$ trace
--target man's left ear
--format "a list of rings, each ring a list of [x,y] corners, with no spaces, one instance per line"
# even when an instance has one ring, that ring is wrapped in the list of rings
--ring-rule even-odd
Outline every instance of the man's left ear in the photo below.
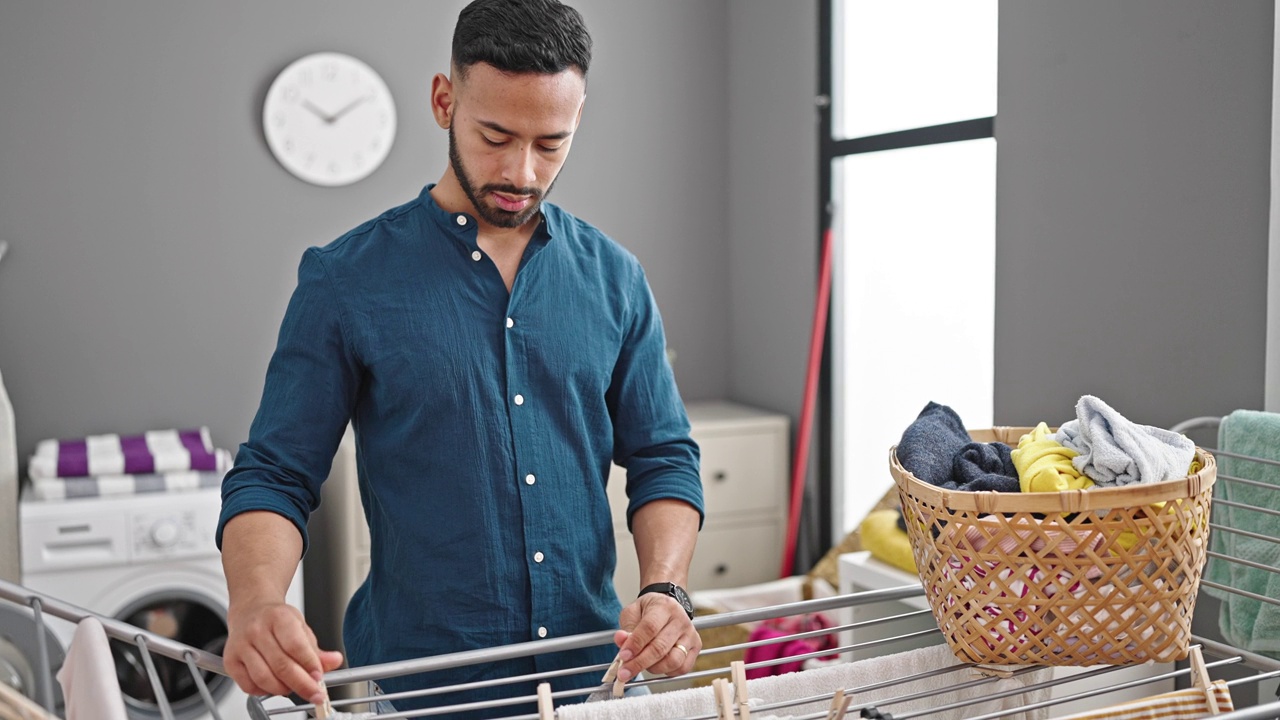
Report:
[[[575,131],[580,124],[582,117],[583,111],[585,107],[586,96],[585,93],[582,100],[580,103],[575,120]]]

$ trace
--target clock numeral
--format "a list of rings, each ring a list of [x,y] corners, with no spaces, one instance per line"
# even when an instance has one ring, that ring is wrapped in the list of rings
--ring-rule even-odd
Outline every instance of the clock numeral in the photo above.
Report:
[[[329,174],[334,175],[338,174],[340,168],[336,161],[331,161],[328,166],[328,170]]]
[[[364,160],[363,156],[360,152],[356,152],[353,156],[353,163],[354,167],[358,169],[364,167]]]
[[[275,126],[279,128],[285,126],[287,121],[285,114],[280,112],[273,113],[272,120]]]
[[[336,78],[337,74],[336,66],[332,63],[326,63],[322,69],[322,73],[324,80],[331,82]]]
[[[294,142],[290,139],[286,139],[283,144],[285,152],[288,154],[292,154],[295,148]]]
[[[371,141],[370,146],[370,150],[375,152],[381,148],[381,142],[379,138],[376,138]]]
[[[300,94],[299,88],[295,85],[289,85],[284,88],[282,94],[285,101],[290,103],[294,103],[298,101]]]
[[[305,69],[300,73],[300,77],[299,82],[303,85],[311,86],[313,79],[313,74],[311,69]]]
[[[307,154],[305,158],[304,164],[308,168],[313,165],[316,158],[315,154],[313,152]]]

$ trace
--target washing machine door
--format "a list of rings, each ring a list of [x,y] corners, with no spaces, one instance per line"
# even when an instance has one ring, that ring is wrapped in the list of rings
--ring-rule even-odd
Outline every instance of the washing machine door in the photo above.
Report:
[[[139,598],[117,613],[117,619],[164,637],[219,655],[223,652],[228,632],[224,610],[217,601],[192,592],[171,589],[159,591]],[[157,696],[146,670],[141,651],[137,646],[111,639],[111,647],[122,692],[130,718],[144,719],[161,718]],[[152,659],[162,688],[176,720],[191,720],[210,717],[207,707],[187,663],[151,653]],[[234,685],[228,677],[201,670],[201,675],[215,703],[220,703]]]
[[[61,716],[65,710],[60,686],[55,677],[65,658],[65,652],[61,643],[46,624],[44,628],[48,664],[42,673],[41,668],[37,630],[32,611],[27,608],[0,603],[0,683],[7,684],[38,704],[47,707],[44,696],[46,680],[48,690],[52,695],[54,710]]]

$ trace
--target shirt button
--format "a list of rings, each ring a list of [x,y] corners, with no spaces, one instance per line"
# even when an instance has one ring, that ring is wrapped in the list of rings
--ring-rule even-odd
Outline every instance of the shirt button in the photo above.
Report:
[[[523,395],[519,394],[514,396],[514,401],[517,406],[523,405],[524,401]]]
[[[534,485],[536,480],[535,475],[531,474],[527,474],[525,478],[525,483],[528,485]]]
[[[543,638],[547,637],[548,632],[545,627],[539,627],[537,632],[539,637]]]
[[[467,222],[467,218],[461,214],[456,217],[456,221],[459,226],[465,226]]]
[[[514,326],[514,321],[512,318],[508,317],[506,320],[506,327],[510,329]]]
[[[540,552],[535,552],[534,556],[534,560],[537,564],[543,562],[545,556],[543,553],[539,551]]]
[[[474,261],[478,261],[482,259],[482,255],[480,251],[473,251],[471,257]]]

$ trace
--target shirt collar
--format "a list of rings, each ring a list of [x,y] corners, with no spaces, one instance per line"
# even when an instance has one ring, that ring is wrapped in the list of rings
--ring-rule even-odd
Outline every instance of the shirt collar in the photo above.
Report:
[[[473,214],[462,212],[448,212],[437,204],[430,192],[437,184],[432,183],[425,186],[419,197],[419,201],[436,223],[451,236],[461,241],[473,250],[477,245],[478,224]],[[530,249],[542,249],[555,235],[559,225],[555,220],[558,215],[558,208],[544,201],[541,204],[541,219],[530,240]],[[526,255],[532,254],[527,251]]]

